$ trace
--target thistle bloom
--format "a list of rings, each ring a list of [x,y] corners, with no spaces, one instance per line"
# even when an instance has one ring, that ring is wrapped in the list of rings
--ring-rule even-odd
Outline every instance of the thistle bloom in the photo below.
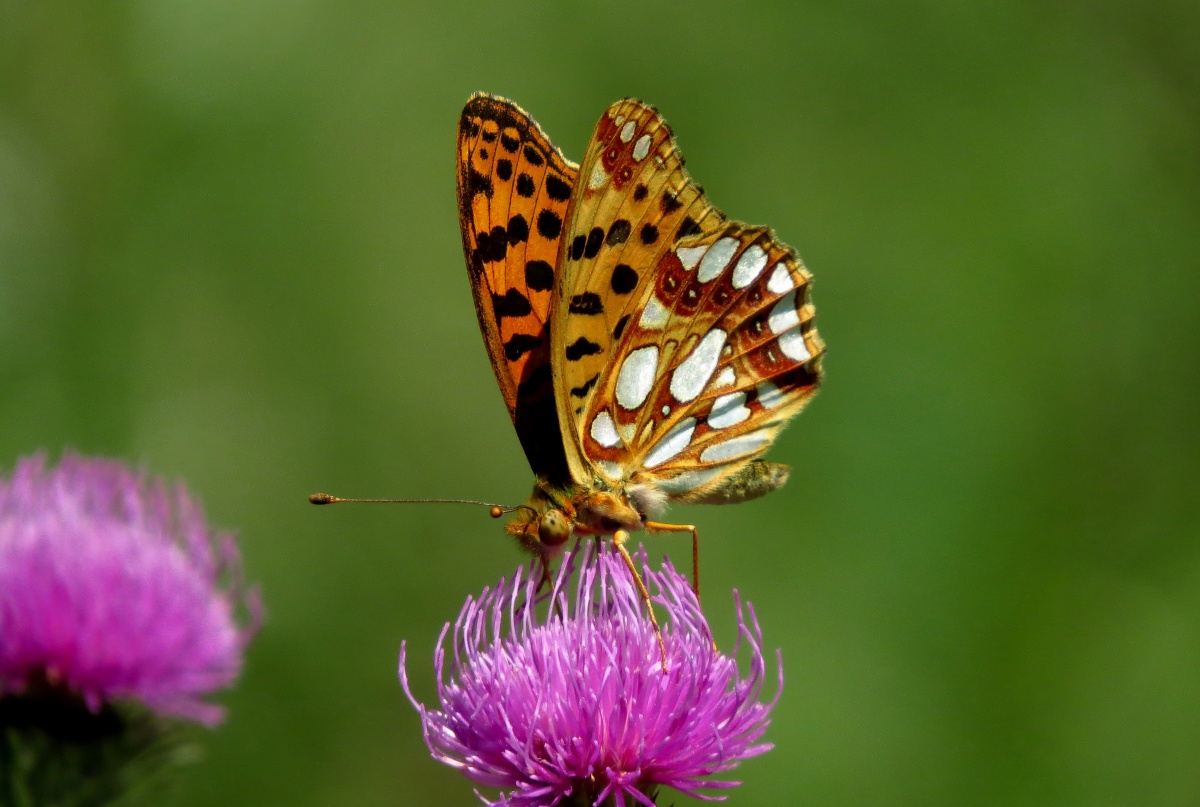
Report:
[[[222,718],[222,710],[201,698],[230,684],[239,674],[244,648],[258,625],[258,598],[242,591],[239,557],[231,536],[208,529],[199,504],[179,484],[170,492],[165,484],[111,461],[66,455],[56,469],[48,469],[42,455],[18,461],[11,479],[0,478],[0,696],[17,696],[49,685],[82,698],[94,713],[113,700],[135,699],[159,715],[193,719],[212,726]],[[250,619],[239,620],[238,611],[247,607]]]
[[[761,633],[751,605],[743,610],[735,595],[740,636],[730,656],[718,652],[689,582],[665,562],[661,572],[645,571],[646,580],[667,617],[662,623],[666,667],[635,583],[619,555],[612,549],[596,551],[584,547],[574,597],[563,592],[571,564],[565,562],[550,593],[549,616],[539,619],[527,604],[535,601],[538,577],[517,572],[511,582],[502,579],[495,589],[468,600],[453,627],[453,671],[448,680],[445,674],[447,624],[434,654],[440,708],[428,709],[413,698],[407,681],[404,646],[400,655],[400,681],[421,716],[425,740],[434,758],[460,770],[475,783],[503,791],[494,805],[537,807],[561,804],[653,805],[658,786],[669,786],[689,795],[716,801],[723,797],[700,794],[698,788],[730,788],[739,784],[710,778],[773,747],[760,741],[776,699],[760,702],[765,675]],[[741,676],[734,657],[742,639],[749,645],[749,674]]]

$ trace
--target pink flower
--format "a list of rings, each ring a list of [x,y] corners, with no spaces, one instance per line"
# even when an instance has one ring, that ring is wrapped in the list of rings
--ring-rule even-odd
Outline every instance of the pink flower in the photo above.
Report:
[[[200,506],[180,484],[171,492],[163,481],[132,472],[118,462],[66,455],[56,469],[47,469],[44,456],[19,460],[10,479],[0,478],[0,695],[17,695],[45,680],[80,695],[94,712],[112,700],[135,699],[161,715],[189,718],[211,725],[221,721],[223,710],[201,699],[231,684],[239,674],[244,648],[258,626],[260,611],[257,595],[242,592],[240,559],[231,536],[208,529]],[[239,607],[248,609],[249,619],[238,620]]]
[[[717,652],[707,624],[687,581],[666,562],[661,572],[645,571],[647,581],[666,617],[662,622],[667,669],[664,673],[657,641],[630,573],[615,550],[593,551],[589,543],[583,550],[574,598],[563,591],[571,563],[564,563],[550,596],[550,615],[540,620],[526,603],[534,601],[537,578],[521,574],[467,601],[453,628],[453,671],[445,677],[445,628],[435,654],[439,701],[437,709],[428,709],[414,699],[408,685],[402,645],[399,678],[421,716],[426,742],[434,758],[460,770],[476,784],[501,789],[501,798],[488,804],[530,807],[569,804],[653,805],[657,788],[664,785],[703,799],[722,798],[697,792],[699,788],[730,788],[739,783],[711,778],[773,747],[760,741],[779,693],[769,703],[760,702],[765,674],[761,635],[752,607],[747,604],[748,622],[734,593],[741,638],[749,644],[749,673],[742,677],[733,656]]]

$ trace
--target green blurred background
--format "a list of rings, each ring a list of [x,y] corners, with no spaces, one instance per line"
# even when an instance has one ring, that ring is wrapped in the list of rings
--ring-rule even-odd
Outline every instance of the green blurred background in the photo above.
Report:
[[[225,726],[201,738],[207,757],[184,772],[173,805],[474,804],[467,781],[429,759],[394,676],[400,639],[410,640],[417,693],[432,698],[431,652],[439,630],[470,593],[512,570],[521,556],[486,513],[463,507],[311,509],[307,492],[524,500],[532,482],[482,349],[464,271],[454,200],[453,136],[460,106],[475,89],[516,98],[576,160],[605,105],[628,94],[656,103],[676,130],[693,174],[730,216],[774,226],[812,268],[821,331],[829,345],[826,388],[770,454],[799,468],[783,491],[745,506],[674,511],[701,526],[708,610],[723,644],[732,640],[732,587],[757,605],[770,647],[782,647],[788,680],[769,735],[777,750],[742,766],[738,805],[1197,805],[1200,791],[1200,6],[1192,3],[795,3],[417,4],[315,0],[146,0],[95,4],[0,1],[0,461],[45,448],[120,456],[188,482],[206,501],[212,521],[239,531],[249,577],[261,583],[270,620],[251,650]],[[687,563],[683,539],[661,537],[651,547]]]

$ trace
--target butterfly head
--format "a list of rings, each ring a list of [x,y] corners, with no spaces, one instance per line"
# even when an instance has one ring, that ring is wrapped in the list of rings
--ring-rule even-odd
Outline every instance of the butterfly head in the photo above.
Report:
[[[618,530],[636,531],[643,528],[644,515],[630,503],[627,496],[603,486],[559,488],[539,481],[526,505],[517,509],[515,516],[506,526],[506,531],[515,536],[526,549],[537,555],[546,556],[557,554],[572,535],[609,535]]]
[[[575,509],[568,494],[544,483],[539,483],[526,505],[516,509],[515,516],[506,526],[506,531],[517,538],[524,548],[536,555],[549,556],[557,554],[573,533],[575,526]]]

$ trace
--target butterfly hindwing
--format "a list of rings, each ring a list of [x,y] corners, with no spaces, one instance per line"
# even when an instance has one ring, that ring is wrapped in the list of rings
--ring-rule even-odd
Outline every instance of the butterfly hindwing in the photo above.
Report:
[[[655,109],[628,98],[610,106],[597,124],[581,167],[571,206],[562,254],[552,326],[556,393],[561,423],[574,425],[565,437],[582,451],[582,417],[606,372],[610,371],[623,331],[636,316],[646,289],[654,284],[656,267],[677,239],[717,232],[725,219],[689,177],[671,131]],[[581,463],[571,471],[577,479],[590,479],[592,472]]]
[[[498,382],[524,450],[535,475],[557,482],[568,480],[568,466],[554,401],[550,351],[550,326],[554,281],[570,196],[579,170],[553,145],[535,121],[517,105],[505,99],[478,93],[468,101],[460,118],[457,141],[457,181],[461,234],[479,322]]]
[[[670,498],[698,501],[736,500],[728,486],[746,486],[745,471],[817,389],[823,345],[815,329],[808,291],[810,276],[792,250],[767,230],[726,220],[688,177],[671,133],[653,108],[628,100],[613,105],[599,123],[579,173],[562,248],[557,297],[551,317],[555,387],[560,417],[580,456],[571,476],[588,479],[595,471],[617,483],[653,486]]]
[[[604,383],[584,415],[583,451],[606,475],[619,471],[632,484],[650,484],[672,498],[699,501],[722,501],[721,487],[767,450],[786,422],[810,400],[820,382],[823,345],[817,332],[809,293],[810,275],[790,248],[776,240],[769,230],[729,221],[718,234],[683,240],[659,262],[656,285],[647,291],[640,316],[623,337]]]

